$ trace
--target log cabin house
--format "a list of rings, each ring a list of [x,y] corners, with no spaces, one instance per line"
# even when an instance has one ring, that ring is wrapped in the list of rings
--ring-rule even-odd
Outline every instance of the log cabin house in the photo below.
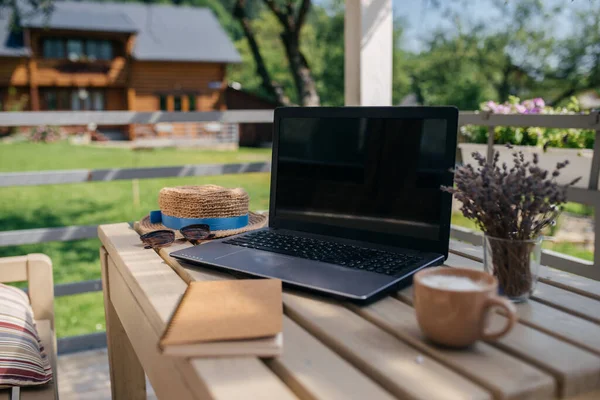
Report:
[[[136,3],[105,3],[57,1],[49,17],[39,13],[21,19],[19,26],[15,28],[10,13],[0,14],[0,102],[3,110],[14,109],[17,102],[22,101],[21,109],[35,111],[123,110],[144,111],[205,111],[225,109],[226,67],[229,63],[239,63],[241,59],[234,45],[209,9],[162,5],[151,5]],[[132,140],[136,134],[136,129],[129,127],[124,133]]]

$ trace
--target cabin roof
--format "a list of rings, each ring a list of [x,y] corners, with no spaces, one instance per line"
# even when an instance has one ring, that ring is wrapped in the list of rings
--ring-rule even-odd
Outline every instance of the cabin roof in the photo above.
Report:
[[[234,45],[212,12],[207,8],[154,4],[128,3],[55,1],[53,12],[47,17],[39,13],[22,18],[21,26],[28,28],[74,30],[72,31],[116,32],[137,34],[133,51],[133,59],[149,61],[177,61],[231,63],[241,62],[241,58]],[[22,33],[11,31],[11,13],[1,13],[0,18],[0,56],[27,56],[31,53],[23,41]]]

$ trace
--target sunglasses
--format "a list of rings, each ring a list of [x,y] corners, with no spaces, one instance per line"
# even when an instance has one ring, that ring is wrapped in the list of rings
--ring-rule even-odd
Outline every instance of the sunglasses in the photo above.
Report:
[[[140,236],[141,241],[145,244],[145,249],[158,249],[169,246],[175,242],[175,232],[170,230],[156,230],[158,231],[153,231]],[[196,224],[187,226],[179,230],[185,239],[193,244],[197,244],[201,240],[205,240],[213,238],[215,235],[211,234],[209,225],[205,224]]]

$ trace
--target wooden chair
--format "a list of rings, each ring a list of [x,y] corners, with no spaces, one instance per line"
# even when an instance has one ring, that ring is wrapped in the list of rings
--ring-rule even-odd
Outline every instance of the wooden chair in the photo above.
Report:
[[[56,339],[54,324],[54,290],[51,259],[43,254],[30,254],[26,256],[0,258],[0,283],[20,282],[28,281],[28,296],[35,316],[38,333],[50,360],[53,372],[53,381],[49,384],[37,387],[17,388],[0,390],[0,400],[45,400],[58,399]]]

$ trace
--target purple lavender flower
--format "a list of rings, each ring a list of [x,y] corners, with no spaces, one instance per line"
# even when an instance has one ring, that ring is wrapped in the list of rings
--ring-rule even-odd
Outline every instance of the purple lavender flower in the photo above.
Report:
[[[540,109],[545,107],[545,103],[543,99],[541,98],[535,98],[534,97],[533,102],[535,106],[535,107],[540,108]]]
[[[520,104],[524,107],[529,110],[533,109],[535,106],[534,101],[529,99],[527,100],[525,100]]]
[[[515,105],[515,109],[518,113],[523,114],[528,113],[530,109],[524,105],[520,104],[516,104],[518,105]]]
[[[496,113],[496,109],[498,105],[496,102],[492,101],[488,101],[484,106],[483,109],[486,111],[490,111],[494,113]]]

